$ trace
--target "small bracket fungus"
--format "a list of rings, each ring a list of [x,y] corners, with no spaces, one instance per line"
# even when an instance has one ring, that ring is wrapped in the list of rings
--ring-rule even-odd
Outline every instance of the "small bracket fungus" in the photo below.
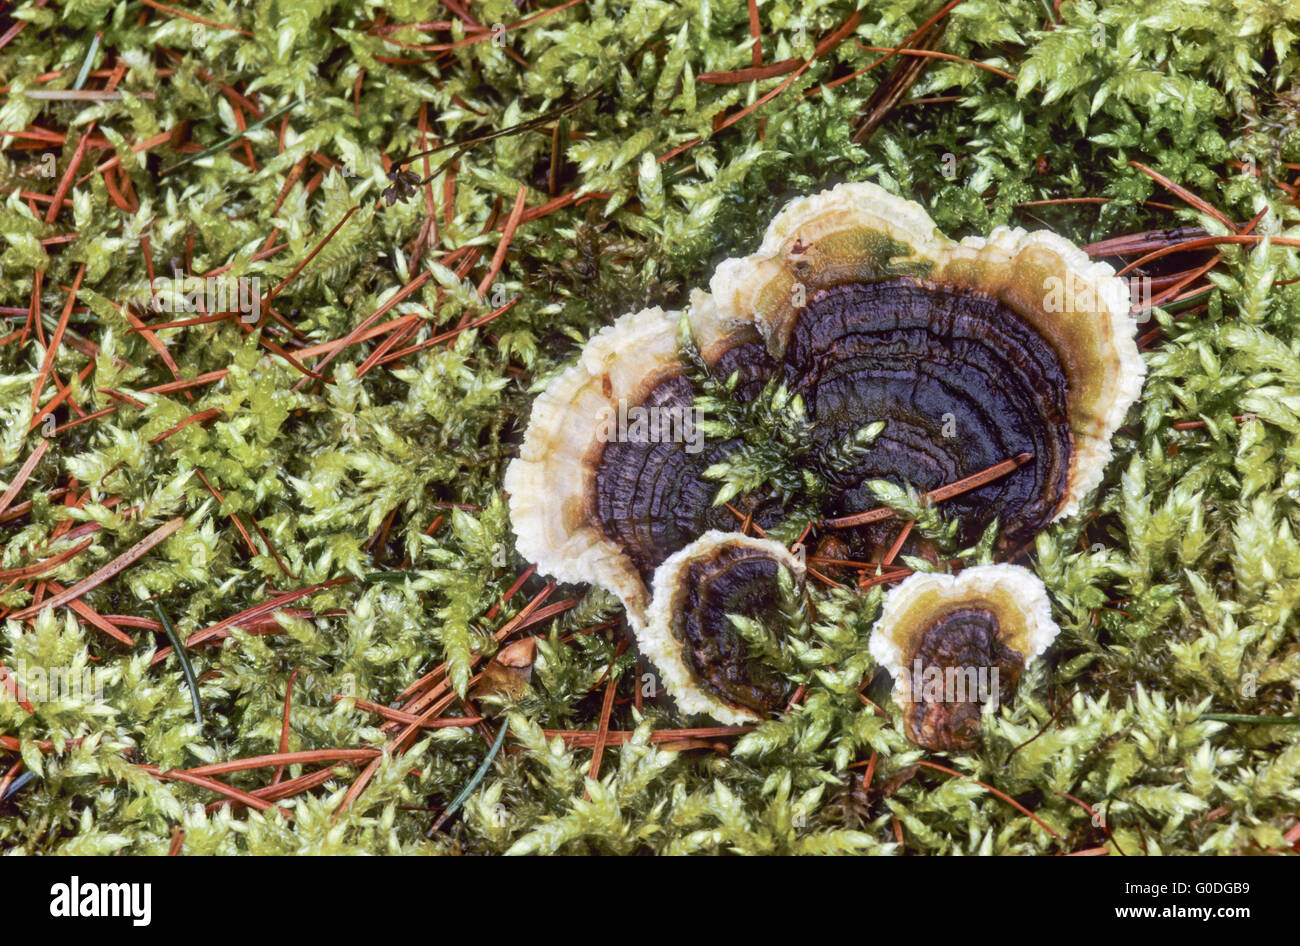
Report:
[[[873,631],[869,646],[872,657],[894,677],[894,699],[902,709],[906,735],[917,745],[942,752],[970,748],[977,744],[982,707],[1012,694],[1026,665],[1045,651],[1058,634],[1043,583],[1028,570],[1016,565],[1001,564],[970,567],[956,576],[917,572],[888,593],[882,614]]]
[[[710,531],[668,558],[655,573],[648,627],[637,636],[640,648],[662,673],[665,687],[683,713],[705,713],[726,724],[744,723],[772,715],[784,708],[794,686],[768,652],[780,646],[770,638],[756,643],[745,634],[767,636],[771,626],[785,626],[792,609],[803,608],[803,564],[780,543],[733,533]]]
[[[967,481],[944,502],[943,513],[971,541],[996,518],[1005,544],[1023,542],[1049,523],[1077,511],[1082,498],[1099,483],[1111,452],[1110,439],[1140,392],[1144,372],[1123,282],[1058,235],[998,228],[987,237],[953,241],[940,234],[921,206],[860,182],[793,201],[773,219],[757,254],[721,263],[707,293],[694,291],[687,319],[694,350],[684,350],[675,331],[679,314],[654,308],[626,315],[591,339],[577,360],[537,398],[519,458],[510,465],[505,481],[520,553],[559,580],[598,583],[623,600],[634,632],[646,629],[651,583],[666,560],[710,530],[735,531],[739,520],[722,504],[712,475],[744,446],[738,439],[706,438],[695,414],[701,376],[684,363],[697,356],[713,379],[727,379],[735,402],[755,404],[758,394],[779,384],[806,412],[809,431],[794,438],[809,464],[781,482],[816,482],[798,501],[840,521],[849,554],[870,559],[892,543],[902,523],[842,521],[877,504],[869,481],[882,480],[930,493]],[[734,502],[763,528],[783,519],[791,492],[737,494]],[[842,463],[823,462],[873,424],[875,429]]]

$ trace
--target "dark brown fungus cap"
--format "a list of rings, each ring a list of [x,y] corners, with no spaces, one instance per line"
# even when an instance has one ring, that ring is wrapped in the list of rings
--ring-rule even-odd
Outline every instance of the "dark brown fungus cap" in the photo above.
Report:
[[[620,405],[639,405],[662,383],[681,375],[675,337],[679,313],[653,308],[626,315],[588,341],[576,364],[559,375],[536,400],[519,457],[508,466],[505,481],[519,553],[537,564],[538,571],[565,581],[594,583],[614,593],[622,600],[634,625],[642,624],[649,599],[648,584],[626,538],[620,538],[620,529],[645,536],[660,516],[636,502],[641,491],[635,479],[628,484],[627,523],[605,522],[600,518],[601,492],[597,468],[604,456],[611,421],[617,427]]]
[[[519,458],[510,464],[505,479],[520,554],[537,564],[539,571],[567,581],[595,583],[615,593],[625,604],[633,627],[644,626],[651,576],[664,559],[710,529],[732,529],[737,523],[731,511],[711,503],[718,487],[701,474],[733,448],[729,443],[705,443],[704,432],[695,426],[694,389],[683,373],[676,344],[679,313],[656,308],[626,315],[590,339],[575,365],[558,376],[536,400]],[[773,370],[773,363],[753,325],[729,327],[702,322],[696,330],[702,354],[717,372],[738,373],[740,391],[756,391]]]
[[[773,221],[757,254],[720,264],[705,302],[715,322],[754,321],[813,414],[819,439],[831,443],[872,419],[888,423],[861,466],[846,477],[833,515],[874,506],[860,481],[876,477],[931,490],[1030,451],[1034,458],[1017,471],[953,500],[949,510],[973,530],[998,516],[1005,535],[1016,541],[1077,510],[1080,500],[1099,483],[1110,454],[1110,439],[1140,391],[1145,370],[1136,346],[1127,290],[1108,265],[1095,262],[1057,234],[997,228],[986,238],[946,239],[918,205],[861,182],[793,201]]]
[[[970,749],[978,742],[983,705],[991,700],[997,703],[1009,700],[1026,666],[1049,646],[1058,634],[1043,583],[1027,569],[1009,563],[968,568],[957,576],[923,573],[914,574],[890,591],[869,645],[871,654],[894,677],[894,699],[901,708],[907,737],[919,746],[939,751]]]
[[[841,284],[815,292],[791,329],[783,363],[791,388],[803,396],[815,423],[814,436],[820,448],[829,448],[853,434],[868,419],[885,420],[886,426],[859,464],[839,477],[837,498],[826,513],[839,517],[877,504],[863,481],[875,479],[910,483],[924,492],[951,483],[1026,452],[1035,458],[1021,470],[954,498],[943,507],[946,515],[960,519],[974,535],[995,516],[1001,519],[1003,534],[1014,540],[1041,528],[1055,516],[1066,490],[1074,439],[1068,419],[1068,379],[1052,346],[1003,303],[967,289],[923,284],[905,276],[874,283]]]
[[[683,713],[705,713],[724,723],[741,723],[770,716],[784,708],[793,688],[787,677],[751,653],[750,646],[731,620],[732,614],[770,628],[783,626],[781,572],[786,572],[787,588],[801,596],[804,566],[780,543],[731,532],[710,531],[668,558],[656,572],[648,626],[637,635],[640,648],[661,672],[666,689]]]

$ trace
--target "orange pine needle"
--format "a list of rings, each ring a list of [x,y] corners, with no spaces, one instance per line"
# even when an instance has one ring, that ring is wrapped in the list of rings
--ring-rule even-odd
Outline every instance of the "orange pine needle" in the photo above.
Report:
[[[921,498],[924,504],[934,504],[980,487],[1012,472],[1032,460],[1034,454],[1025,452],[976,473],[925,493]],[[873,510],[828,520],[823,524],[829,528],[846,528],[886,520],[897,514],[891,507],[880,507]]]
[[[130,549],[89,576],[71,587],[38,604],[22,609],[9,617],[14,620],[27,620],[46,608],[54,608],[75,600],[85,593],[113,577],[140,558],[175,532],[185,523],[185,517],[176,517],[157,529]]]
[[[281,735],[279,745],[279,751],[282,756],[288,753],[288,745],[291,714],[293,686],[300,671],[299,668],[294,668],[287,683],[282,719]],[[283,775],[285,765],[282,761],[277,767],[270,784],[274,785],[279,783]]]
[[[930,768],[960,778],[969,778],[973,782],[1009,804],[1028,817],[1054,837],[1061,840],[1061,835],[1013,798],[997,789],[968,775],[938,764],[922,760],[918,760],[915,764]]]
[[[49,448],[51,442],[47,439],[43,439],[24,463],[13,480],[0,499],[0,514],[7,510]]]
[[[598,781],[604,748],[607,742],[614,699],[617,686],[617,678],[611,671],[605,690],[592,758],[589,769],[588,776],[592,781]],[[585,791],[583,796],[590,800],[590,791]]]
[[[78,269],[54,334],[47,346],[40,370],[32,392],[31,403],[34,412],[39,405],[40,396],[51,373],[58,350],[64,337],[77,294],[86,270],[86,264],[83,262]]]
[[[89,547],[93,540],[88,538],[84,542],[44,560],[22,567],[4,570],[0,570],[0,580],[18,580],[36,577],[53,569],[73,558]]]
[[[486,296],[487,292],[502,266],[526,205],[528,191],[526,185],[521,185],[518,191],[511,211],[487,272],[477,288],[480,296]]]

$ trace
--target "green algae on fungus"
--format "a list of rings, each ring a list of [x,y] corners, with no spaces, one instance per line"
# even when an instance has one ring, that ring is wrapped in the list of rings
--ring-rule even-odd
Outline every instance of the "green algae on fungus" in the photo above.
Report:
[[[1023,542],[1051,522],[1071,514],[1102,478],[1112,435],[1141,389],[1143,373],[1125,288],[1107,264],[1095,264],[1057,235],[997,228],[988,238],[952,242],[941,235],[920,206],[869,184],[845,184],[787,205],[772,222],[757,254],[721,263],[707,293],[695,291],[686,319],[699,359],[743,400],[774,378],[807,405],[814,456],[827,453],[870,423],[884,424],[846,467],[835,471],[821,515],[837,516],[871,505],[870,481],[886,480],[931,491],[1016,457],[1018,468],[953,500],[946,510],[973,540],[996,519],[1003,524],[1003,542]],[[672,556],[710,530],[736,530],[735,515],[717,501],[708,476],[737,446],[732,440],[700,442],[647,430],[611,438],[608,417],[630,411],[689,417],[696,395],[673,331],[674,314],[655,308],[625,315],[589,342],[577,361],[538,397],[520,455],[505,475],[520,553],[558,580],[597,582],[620,597],[644,646],[649,586],[662,587],[660,572]],[[849,531],[849,554],[865,557],[882,553],[898,525]],[[754,494],[737,498],[743,512],[764,527],[782,512],[779,500]],[[733,707],[717,709],[715,719],[746,718]],[[687,698],[683,711],[705,704]],[[675,682],[685,677],[660,667]]]

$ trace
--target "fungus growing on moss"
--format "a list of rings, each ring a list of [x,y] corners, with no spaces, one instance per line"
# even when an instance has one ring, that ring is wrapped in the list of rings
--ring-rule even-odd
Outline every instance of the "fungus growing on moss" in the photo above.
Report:
[[[790,202],[772,221],[757,254],[721,263],[711,282],[711,318],[727,323],[754,322],[803,393],[825,438],[841,433],[864,413],[890,421],[869,464],[881,478],[911,477],[912,485],[929,490],[1028,449],[1034,451],[1034,462],[964,499],[963,519],[978,506],[1001,517],[1005,532],[1028,534],[1077,510],[1081,499],[1099,483],[1111,454],[1110,439],[1140,392],[1144,373],[1125,285],[1107,264],[1094,262],[1058,234],[997,227],[988,237],[953,241],[941,234],[921,207],[868,183],[854,183]]]
[[[840,518],[877,505],[872,480],[929,491],[974,478],[973,487],[946,501],[943,512],[972,541],[996,518],[1005,544],[1022,542],[1053,520],[1072,513],[1101,478],[1113,434],[1140,390],[1143,374],[1124,284],[1058,235],[997,228],[989,237],[954,242],[939,233],[922,208],[869,184],[844,184],[816,196],[795,200],[774,218],[757,254],[720,264],[707,293],[693,292],[687,320],[691,345],[680,344],[675,314],[655,307],[625,316],[590,340],[575,365],[557,377],[537,400],[521,452],[505,476],[520,553],[557,579],[597,583],[620,596],[635,631],[646,627],[650,584],[665,561],[709,530],[735,531],[740,520],[721,504],[714,474],[747,446],[733,434],[705,441],[694,410],[705,388],[725,388],[738,404],[779,387],[806,410],[808,435],[798,434],[794,490],[807,481],[819,515]],[[735,503],[764,528],[787,515],[791,489],[784,485],[735,496]],[[846,527],[842,534],[852,557],[872,557],[893,541],[901,522]],[[1001,466],[1001,474],[981,481],[979,473]],[[871,429],[847,455],[841,447]]]
[[[625,518],[611,517],[608,527],[600,516],[601,495],[606,496],[607,516],[610,491],[598,482],[597,468],[606,457],[608,419],[617,417],[620,403],[641,405],[653,392],[657,382],[680,375],[676,341],[677,313],[653,308],[625,315],[588,341],[576,364],[560,374],[535,400],[525,439],[518,458],[508,466],[504,485],[510,496],[511,515],[520,554],[537,565],[539,571],[567,581],[595,583],[619,596],[634,623],[641,623],[648,600],[647,582],[628,551],[628,542],[618,540],[620,523],[634,539],[640,530],[653,530],[663,513],[637,501],[644,495],[635,479],[627,484]]]
[[[995,705],[1012,694],[1026,665],[1043,653],[1060,632],[1051,615],[1046,591],[1041,581],[1029,571],[1012,563],[972,567],[955,576],[930,573],[915,573],[890,591],[869,643],[871,656],[894,678],[894,699],[902,710],[906,735],[917,745],[942,752],[970,748],[978,743],[982,707],[991,700]]]
[[[710,531],[668,558],[655,572],[648,627],[636,634],[641,651],[661,671],[665,687],[683,713],[705,713],[724,723],[742,723],[770,716],[784,708],[794,687],[786,672],[792,668],[772,630],[787,627],[803,604],[802,585],[805,567],[781,543],[730,532]]]
[[[626,315],[588,341],[576,364],[556,377],[535,402],[520,456],[508,466],[505,480],[520,554],[537,564],[538,570],[564,580],[597,584],[619,596],[634,626],[643,625],[652,573],[662,561],[709,529],[731,529],[736,521],[727,508],[711,503],[717,486],[703,477],[704,471],[728,451],[730,444],[706,444],[693,405],[696,390],[684,375],[677,345],[679,313],[653,308]],[[772,365],[752,328],[727,335],[702,323],[708,342],[700,354],[720,370],[765,379]]]

